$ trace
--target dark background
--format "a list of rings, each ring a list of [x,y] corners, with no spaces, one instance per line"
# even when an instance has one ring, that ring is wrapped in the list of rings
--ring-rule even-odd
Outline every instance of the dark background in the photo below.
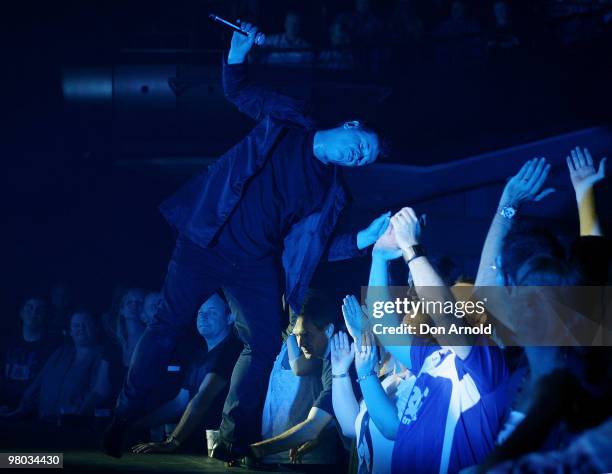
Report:
[[[61,280],[74,288],[79,302],[98,311],[108,308],[115,285],[135,285],[155,289],[160,287],[175,236],[157,212],[157,204],[190,176],[240,139],[253,126],[224,100],[219,85],[220,61],[229,36],[207,21],[207,12],[256,20],[264,32],[280,32],[287,2],[261,0],[257,2],[184,1],[180,2],[142,1],[9,2],[2,6],[2,43],[3,163],[3,271],[7,282],[2,287],[3,326],[10,324],[24,295],[47,291],[50,285]],[[457,39],[440,39],[431,33],[448,12],[449,2],[416,2],[426,25],[426,37],[408,44],[395,44],[383,36],[375,49],[382,59],[349,72],[336,73],[307,69],[274,68],[252,65],[257,81],[312,101],[317,116],[325,126],[357,116],[378,122],[393,142],[393,153],[383,162],[425,166],[447,162],[596,125],[609,125],[612,102],[611,29],[604,19],[611,6],[605,2],[513,2],[513,15],[521,36],[521,48],[501,57],[473,56],[454,51],[438,54]],[[303,7],[305,35],[316,48],[325,47],[325,19],[350,8],[353,2],[312,2]],[[471,9],[486,33],[490,18],[490,3],[474,1]],[[393,14],[394,0],[372,2],[376,14],[384,18]],[[169,87],[168,79],[174,79],[181,93],[177,94]],[[89,86],[76,93],[72,84]]]

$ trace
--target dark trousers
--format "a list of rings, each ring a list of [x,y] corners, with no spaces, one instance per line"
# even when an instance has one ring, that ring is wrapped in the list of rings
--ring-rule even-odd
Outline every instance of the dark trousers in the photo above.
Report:
[[[280,259],[271,258],[255,261],[235,261],[218,250],[200,247],[181,235],[177,241],[164,284],[162,307],[155,321],[147,327],[134,351],[124,386],[117,401],[116,416],[125,420],[131,420],[143,414],[144,401],[160,382],[178,340],[186,331],[195,329],[197,310],[218,288],[222,288],[236,317],[236,328],[239,336],[245,345],[232,373],[229,392],[224,406],[221,427],[221,439],[227,443],[244,446],[261,438],[261,414],[271,368],[280,348],[283,317],[281,300],[282,292]]]

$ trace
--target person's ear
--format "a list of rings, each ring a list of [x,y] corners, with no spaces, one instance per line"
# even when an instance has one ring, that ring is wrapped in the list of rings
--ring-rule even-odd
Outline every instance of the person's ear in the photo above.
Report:
[[[349,130],[347,129],[357,128],[361,126],[361,123],[357,120],[352,120],[354,121],[350,121],[344,122],[343,128]]]
[[[327,339],[331,339],[334,333],[334,325],[333,323],[329,323],[325,329],[325,334],[327,338]]]
[[[227,318],[227,324],[228,326],[234,323],[236,319],[236,317],[234,313],[233,312],[229,312]]]

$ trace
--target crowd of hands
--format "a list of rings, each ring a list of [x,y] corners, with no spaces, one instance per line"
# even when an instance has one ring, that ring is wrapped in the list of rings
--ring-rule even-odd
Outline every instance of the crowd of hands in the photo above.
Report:
[[[342,312],[348,333],[340,331],[333,336],[331,342],[332,373],[346,373],[353,362],[358,376],[366,375],[375,369],[378,362],[375,338],[370,329],[371,320],[368,316],[368,308],[364,305],[360,306],[356,296],[348,295],[343,299]],[[374,220],[379,235],[373,248],[372,258],[384,261],[390,261],[405,256],[411,247],[420,244],[422,233],[426,220],[424,215],[419,217],[411,207],[405,207],[393,215],[389,213],[382,216],[378,222]],[[518,210],[523,205],[529,202],[538,202],[555,192],[554,188],[546,186],[551,169],[551,165],[544,157],[530,159],[524,163],[518,172],[507,181],[500,200],[498,208],[511,207]],[[607,157],[601,158],[597,166],[588,148],[575,147],[566,158],[567,167],[579,211],[583,210],[585,203],[595,184],[604,179]],[[595,218],[588,229],[581,229],[581,235],[601,235],[598,222]]]

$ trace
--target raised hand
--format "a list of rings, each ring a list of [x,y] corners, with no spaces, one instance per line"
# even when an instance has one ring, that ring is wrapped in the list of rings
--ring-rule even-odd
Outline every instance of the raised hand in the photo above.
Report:
[[[375,243],[386,231],[389,225],[391,212],[386,212],[372,221],[368,226],[368,227],[358,232],[357,237],[357,245],[359,249],[363,249]]]
[[[414,210],[409,207],[405,207],[393,216],[391,220],[396,240],[400,249],[404,251],[410,247],[419,244],[421,233],[421,224]]]
[[[394,230],[392,225],[389,225],[384,234],[379,237],[374,246],[372,251],[373,257],[387,261],[399,258],[402,254],[396,239]]]
[[[542,189],[552,167],[547,163],[545,158],[535,158],[526,162],[521,168],[518,173],[507,182],[502,195],[500,206],[509,206],[517,208],[526,201],[539,201],[549,194],[555,191],[551,188]]]
[[[143,443],[136,445],[132,448],[132,452],[136,454],[169,453],[173,452],[177,450],[177,445],[174,443],[163,441],[165,442],[155,442]]]
[[[230,50],[228,56],[228,64],[234,64],[243,63],[247,55],[255,42],[258,31],[257,27],[250,23],[241,23],[241,29],[249,35],[246,36],[237,32],[233,33],[231,41]]]
[[[341,331],[340,331],[331,338],[331,355],[332,375],[339,375],[346,374],[350,366],[354,359],[355,349],[354,343],[350,343],[347,334]]]
[[[360,343],[360,339],[361,335],[367,327],[368,325],[367,317],[362,307],[360,307],[359,303],[355,296],[351,295],[348,295],[343,299],[342,312],[347,329],[354,342]]]
[[[364,334],[363,339],[363,343],[355,353],[355,364],[357,373],[359,377],[365,376],[374,371],[375,371],[378,360],[377,355],[377,347],[373,335],[369,332]]]
[[[580,202],[582,197],[587,190],[592,187],[598,182],[604,179],[605,175],[605,166],[607,159],[606,157],[602,158],[596,171],[592,156],[587,148],[581,149],[577,147],[571,151],[570,156],[565,157],[570,174],[570,178],[578,201]]]

